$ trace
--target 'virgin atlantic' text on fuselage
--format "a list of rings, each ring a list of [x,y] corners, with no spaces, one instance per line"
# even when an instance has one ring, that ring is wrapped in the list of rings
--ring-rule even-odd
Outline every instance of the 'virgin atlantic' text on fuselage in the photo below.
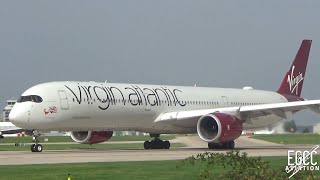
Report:
[[[155,106],[165,105],[170,106],[185,106],[187,102],[179,100],[179,95],[183,92],[178,89],[170,89],[165,87],[153,88],[145,88],[134,85],[128,86],[129,87],[120,88],[113,86],[107,87],[102,85],[100,86],[83,86],[79,85],[74,89],[69,87],[65,85],[65,86],[74,96],[74,98],[79,104],[84,103],[94,104],[96,98],[99,103],[98,106],[101,110],[106,110],[113,105],[117,105],[117,103],[122,103],[123,105],[130,104],[133,106],[148,106],[146,105]],[[85,102],[85,98],[88,100]]]

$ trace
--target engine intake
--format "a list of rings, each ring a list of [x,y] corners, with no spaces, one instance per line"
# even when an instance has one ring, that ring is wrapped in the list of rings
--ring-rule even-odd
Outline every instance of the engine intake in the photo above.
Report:
[[[103,142],[108,140],[112,137],[113,133],[113,131],[78,131],[76,132],[71,132],[71,137],[75,142],[83,144],[94,144]]]
[[[197,132],[200,138],[205,141],[209,143],[222,143],[234,140],[238,138],[241,134],[243,129],[242,124],[242,122],[236,117],[232,115],[221,113],[212,113],[214,114],[210,114],[202,116],[198,121],[197,126]]]

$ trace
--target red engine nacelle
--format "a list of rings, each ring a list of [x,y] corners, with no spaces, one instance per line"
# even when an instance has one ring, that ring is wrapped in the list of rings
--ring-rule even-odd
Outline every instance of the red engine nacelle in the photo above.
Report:
[[[100,143],[108,140],[112,137],[113,133],[113,131],[79,131],[77,132],[71,132],[71,138],[76,142],[84,144],[91,144]]]
[[[242,124],[242,122],[236,117],[232,115],[221,113],[212,113],[214,114],[210,114],[202,116],[199,120],[197,124],[197,132],[201,139],[209,143],[222,143],[234,140],[238,138],[241,134],[243,129]]]

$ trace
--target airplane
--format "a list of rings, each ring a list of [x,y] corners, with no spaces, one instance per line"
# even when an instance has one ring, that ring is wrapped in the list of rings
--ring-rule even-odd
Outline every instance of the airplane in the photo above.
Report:
[[[71,138],[78,143],[91,144],[106,141],[112,137],[113,131],[137,131],[149,133],[153,140],[144,142],[144,149],[170,149],[170,141],[164,141],[160,139],[160,134],[182,134],[197,133],[202,140],[208,143],[208,149],[233,149],[235,145],[234,140],[238,138],[243,130],[266,127],[288,117],[301,110],[306,109],[319,113],[320,100],[306,100],[301,97],[302,89],[312,40],[303,40],[295,58],[290,68],[286,73],[280,86],[276,92],[270,91],[258,90],[248,87],[242,89],[224,88],[215,88],[192,86],[177,86],[109,83],[105,82],[83,82],[67,81],[43,83],[30,88],[23,93],[11,111],[9,118],[12,123],[27,130],[33,130],[33,137],[37,138],[36,131],[41,130],[48,130],[71,131]],[[44,148],[37,141],[31,147],[31,152],[41,152]]]
[[[4,136],[2,135],[7,134],[15,134],[20,133],[24,131],[22,128],[17,127],[10,122],[0,122],[0,138],[4,138]]]

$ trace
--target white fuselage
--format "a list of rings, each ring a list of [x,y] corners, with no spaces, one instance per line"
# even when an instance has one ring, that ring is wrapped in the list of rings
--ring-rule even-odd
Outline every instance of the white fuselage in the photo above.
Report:
[[[36,95],[42,98],[42,102],[24,101],[16,103],[12,111],[14,114],[9,116],[17,116],[25,118],[19,121],[14,122],[17,126],[27,129],[50,130],[76,131],[99,130],[128,130],[152,133],[196,133],[197,118],[188,122],[160,123],[154,122],[159,115],[167,112],[221,108],[224,109],[261,104],[288,102],[286,98],[275,92],[255,90],[251,89],[247,90],[242,89],[220,88],[195,87],[177,86],[147,85],[106,83],[88,82],[54,82],[37,85],[24,92],[22,96]],[[282,119],[274,115],[268,115],[262,117],[251,119],[244,122],[244,129],[266,127]]]

